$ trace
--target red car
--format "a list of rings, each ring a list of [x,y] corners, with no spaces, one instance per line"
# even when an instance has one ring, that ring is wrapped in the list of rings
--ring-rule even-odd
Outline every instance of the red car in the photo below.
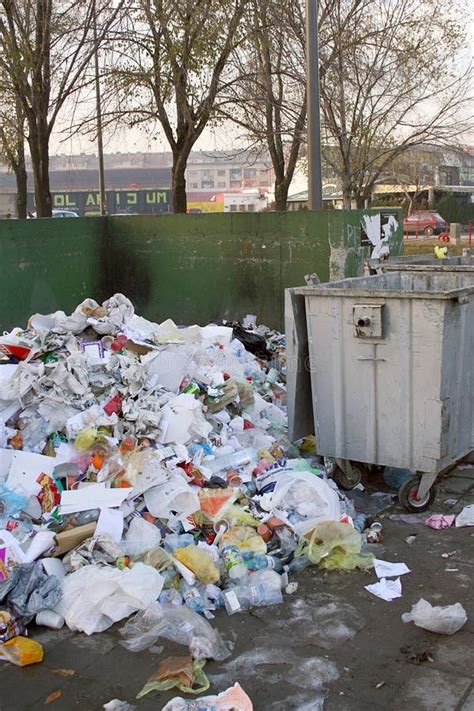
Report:
[[[429,237],[435,234],[441,234],[447,230],[447,224],[443,218],[435,211],[423,211],[413,211],[408,217],[404,219],[404,234],[417,234]]]

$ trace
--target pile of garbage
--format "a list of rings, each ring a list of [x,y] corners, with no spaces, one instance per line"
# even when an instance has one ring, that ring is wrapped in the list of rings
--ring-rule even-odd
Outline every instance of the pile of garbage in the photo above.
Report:
[[[189,646],[191,677],[202,679],[201,659],[226,659],[232,648],[208,622],[221,607],[231,616],[255,606],[282,603],[284,591],[295,592],[293,574],[311,564],[340,569],[371,568],[373,556],[361,552],[362,536],[353,526],[355,508],[311,457],[311,443],[291,444],[287,435],[284,335],[245,319],[244,325],[223,323],[183,328],[169,320],[157,325],[135,314],[132,303],[119,293],[100,305],[88,298],[71,314],[32,315],[25,330],[18,328],[0,338],[0,632],[0,655],[18,663],[39,662],[43,652],[25,635],[29,623],[96,634],[136,613],[122,628],[123,645],[134,651],[154,646],[161,637]]]

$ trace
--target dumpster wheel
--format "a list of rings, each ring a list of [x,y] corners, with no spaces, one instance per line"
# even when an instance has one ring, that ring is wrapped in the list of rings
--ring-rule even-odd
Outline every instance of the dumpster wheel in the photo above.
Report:
[[[346,491],[350,491],[361,482],[363,472],[360,466],[351,462],[349,467],[347,467],[345,472],[337,463],[335,466],[331,477],[336,483],[338,487]]]
[[[421,476],[416,475],[406,480],[401,486],[398,493],[399,501],[406,510],[410,512],[421,512],[426,510],[433,503],[435,496],[435,488],[432,486],[421,500],[417,495],[421,480]]]

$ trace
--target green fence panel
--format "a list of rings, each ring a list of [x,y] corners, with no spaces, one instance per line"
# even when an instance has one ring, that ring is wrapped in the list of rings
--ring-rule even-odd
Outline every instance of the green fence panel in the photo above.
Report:
[[[64,219],[0,220],[0,330],[9,330],[16,325],[23,326],[30,315],[35,312],[50,313],[59,309],[69,312],[87,296],[101,300],[105,295],[104,275],[102,261],[102,246],[106,232],[106,218],[71,218]]]
[[[214,319],[238,319],[249,313],[256,313],[260,321],[275,326],[283,326],[283,291],[284,287],[304,284],[304,274],[316,270],[324,280],[329,276],[329,246],[327,236],[328,213],[267,213],[109,217],[107,254],[110,291],[124,291],[135,304],[138,312],[151,319],[158,320],[170,317],[181,323],[204,322]]]
[[[304,275],[316,272],[322,281],[360,274],[364,257],[369,256],[371,249],[363,244],[362,224],[365,217],[389,212],[399,217],[399,227],[390,238],[392,254],[401,254],[402,230],[401,210],[373,210],[267,213],[89,217],[74,219],[0,220],[0,257],[2,266],[0,324],[1,330],[25,323],[29,315],[37,311],[47,313],[60,309],[69,312],[84,298],[91,297],[99,301],[116,292],[121,292],[133,301],[138,313],[157,322],[169,317],[181,324],[204,323],[214,319],[240,319],[248,313],[255,313],[260,322],[282,329],[284,318],[284,288],[304,284]]]

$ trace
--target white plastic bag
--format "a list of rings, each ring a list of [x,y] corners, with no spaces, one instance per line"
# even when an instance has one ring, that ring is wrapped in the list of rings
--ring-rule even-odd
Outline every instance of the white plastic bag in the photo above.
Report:
[[[456,519],[455,526],[458,527],[474,526],[474,504],[465,507],[457,517]]]
[[[108,629],[112,624],[137,611],[145,609],[160,595],[164,582],[162,576],[151,566],[137,562],[131,569],[120,570],[115,568],[90,565],[82,567],[62,580],[63,597],[54,610],[64,617],[67,625],[70,629],[84,632],[88,635]]]
[[[275,515],[279,510],[284,511],[294,510],[303,519],[293,525],[295,531],[301,536],[313,528],[318,521],[339,520],[341,516],[340,502],[336,492],[325,481],[314,474],[304,470],[298,471],[293,470],[289,462],[289,466],[271,469],[259,476],[256,481],[260,493],[265,494]]]
[[[175,472],[173,476],[169,481],[149,489],[144,494],[145,503],[149,512],[154,516],[159,518],[170,519],[171,512],[175,512],[179,515],[189,516],[200,509],[199,499],[196,493],[189,485],[180,473]]]
[[[123,539],[120,545],[125,554],[132,557],[138,557],[159,546],[161,541],[161,534],[159,529],[151,523],[140,517],[134,517],[131,521],[128,530]]]
[[[413,621],[415,625],[422,628],[435,633],[452,635],[461,629],[467,620],[467,615],[462,605],[459,602],[453,605],[433,607],[429,602],[422,598],[412,607],[410,612],[404,613],[401,617],[403,622],[406,623]]]

